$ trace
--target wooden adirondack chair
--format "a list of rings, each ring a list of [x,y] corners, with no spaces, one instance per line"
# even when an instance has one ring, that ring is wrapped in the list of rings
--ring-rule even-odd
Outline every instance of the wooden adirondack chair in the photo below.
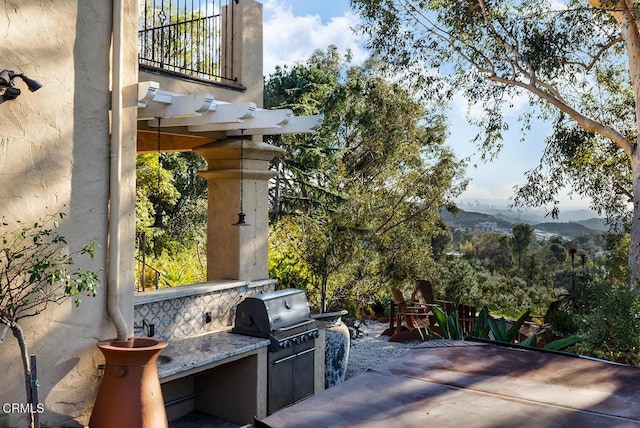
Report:
[[[428,305],[432,305],[436,303],[434,296],[432,284],[429,280],[413,280],[414,289],[412,295],[411,300],[419,303],[426,306]]]
[[[411,299],[416,301],[423,305],[437,305],[449,315],[454,309],[457,310],[458,319],[462,328],[463,334],[469,334],[473,333],[477,316],[475,307],[463,304],[460,304],[456,306],[454,302],[435,299],[432,285],[429,280],[414,280],[414,291]],[[438,325],[432,325],[432,328],[435,332],[440,333]]]
[[[406,302],[403,297],[401,292],[397,289],[391,289],[394,296],[390,303],[389,318],[389,327],[380,334],[382,335],[395,336],[399,331],[412,330],[406,323],[398,324],[397,320],[403,320],[402,316],[398,315],[398,306],[401,305],[400,300],[404,305],[401,311],[407,312],[407,306],[411,308],[411,312],[415,312],[418,307],[422,308],[422,312],[431,312],[430,307],[435,304],[435,300],[431,283],[427,280],[413,280],[414,288],[410,302]],[[438,328],[435,322],[433,315],[430,319],[430,325],[437,330]],[[409,335],[416,336],[417,330]],[[425,320],[418,323],[424,325]],[[412,317],[410,312],[409,317]]]
[[[393,304],[395,308],[395,329],[389,340],[391,342],[399,342],[420,339],[419,329],[423,329],[432,325],[433,315],[428,306],[420,304],[411,304],[414,302],[406,302],[401,291],[396,288],[391,288],[393,296]]]

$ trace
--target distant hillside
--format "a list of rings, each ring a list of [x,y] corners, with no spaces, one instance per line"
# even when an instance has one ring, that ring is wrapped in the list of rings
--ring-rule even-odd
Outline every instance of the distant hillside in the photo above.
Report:
[[[581,236],[599,233],[599,231],[593,230],[577,222],[575,223],[541,223],[533,225],[534,229],[553,234],[562,236],[564,237],[573,238]]]
[[[522,209],[508,208],[502,203],[497,203],[483,204],[476,201],[459,201],[458,207],[467,211],[477,212],[489,214],[497,218],[501,218],[515,224],[520,223],[526,223],[530,224],[546,222],[561,222],[565,223],[572,222],[579,222],[597,217],[597,213],[591,210],[585,209],[568,209],[560,205],[559,218],[556,220],[552,220],[549,214],[548,210],[542,208]]]
[[[590,229],[605,232],[609,230],[609,228],[605,223],[603,219],[597,218],[592,218],[587,220],[577,221],[577,223],[581,224],[586,227]]]
[[[568,238],[573,238],[578,236],[596,234],[607,230],[601,219],[594,218],[577,222],[545,222],[539,223],[534,221],[519,219],[521,221],[510,221],[506,219],[503,212],[495,216],[489,214],[460,210],[456,216],[447,211],[442,211],[441,215],[443,219],[447,224],[455,229],[463,229],[474,230],[480,223],[489,222],[495,222],[498,229],[510,231],[515,224],[524,223],[529,224],[535,229],[548,234],[557,235]]]
[[[510,222],[500,219],[488,214],[459,210],[458,214],[454,216],[450,212],[446,211],[441,212],[441,215],[444,221],[449,225],[457,229],[465,229],[474,230],[477,224],[485,222],[496,222],[499,229],[511,229],[514,224]]]

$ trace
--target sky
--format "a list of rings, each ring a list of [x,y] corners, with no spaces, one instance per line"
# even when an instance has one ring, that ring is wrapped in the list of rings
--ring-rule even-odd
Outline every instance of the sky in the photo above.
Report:
[[[264,26],[264,73],[267,77],[278,65],[302,63],[317,49],[325,49],[330,45],[336,45],[341,53],[351,49],[355,65],[360,63],[369,56],[363,47],[364,41],[353,31],[360,21],[358,15],[350,9],[349,0],[263,0]],[[471,140],[476,132],[466,121],[467,103],[459,97],[452,103],[449,115],[450,124],[447,142],[460,158],[470,158],[466,176],[471,180],[466,190],[457,200],[459,207],[468,210],[479,204],[502,208],[507,207],[515,185],[526,183],[525,172],[537,166],[544,147],[544,139],[549,133],[545,126],[539,126],[527,134],[524,140],[516,122],[505,135],[504,146],[497,159],[487,163],[483,162]],[[568,210],[588,208],[588,202],[576,196],[570,197],[565,194],[560,197],[560,210]],[[518,113],[514,109],[513,118]]]

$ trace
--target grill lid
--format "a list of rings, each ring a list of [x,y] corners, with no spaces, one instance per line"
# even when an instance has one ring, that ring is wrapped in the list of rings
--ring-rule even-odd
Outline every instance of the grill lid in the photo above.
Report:
[[[300,324],[311,322],[310,312],[306,295],[302,290],[292,288],[251,297],[246,297],[237,307],[234,327],[232,329],[232,333],[246,334],[263,337],[269,337],[273,332],[290,329]]]

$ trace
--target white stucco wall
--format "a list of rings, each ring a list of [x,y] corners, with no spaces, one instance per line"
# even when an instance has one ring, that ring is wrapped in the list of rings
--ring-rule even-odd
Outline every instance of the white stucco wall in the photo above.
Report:
[[[109,194],[111,73],[110,55],[112,2],[101,0],[14,0],[5,4],[0,17],[0,69],[15,70],[42,83],[44,87],[32,94],[19,79],[16,84],[23,92],[17,99],[0,104],[0,219],[29,221],[63,210],[68,214],[60,229],[73,251],[93,240],[99,244],[95,260],[81,267],[100,271],[102,282],[97,298],[84,297],[80,307],[76,309],[71,301],[48,309],[41,315],[23,322],[30,353],[38,356],[39,395],[45,411],[40,420],[52,427],[87,424],[100,381],[97,366],[105,361],[95,346],[97,341],[114,337],[115,332],[107,314],[107,250]],[[137,2],[125,1],[124,106],[122,172],[120,286],[123,290],[122,301],[123,312],[132,335],[133,313],[135,216],[135,166],[138,65],[137,60]],[[238,41],[252,46],[239,53],[239,77],[246,90],[215,89],[216,98],[228,101],[251,101],[262,104],[262,4],[247,0],[240,3],[247,9],[237,30],[243,35]],[[23,371],[17,343],[10,334],[0,346],[0,404],[24,402]],[[203,92],[201,88],[183,87],[184,83],[140,76],[140,80],[160,80],[163,90],[172,86],[179,92]],[[26,419],[14,414],[9,426],[24,426]]]
[[[53,427],[62,424],[87,423],[99,381],[97,366],[103,360],[95,345],[98,340],[110,338],[115,334],[106,312],[107,230],[109,183],[110,73],[111,2],[102,0],[16,0],[5,4],[0,17],[1,50],[0,69],[15,70],[39,81],[45,86],[32,94],[19,79],[17,85],[23,92],[17,99],[0,104],[0,217],[30,221],[51,213],[65,211],[68,215],[61,225],[60,233],[67,238],[72,250],[92,241],[99,243],[95,261],[82,267],[100,271],[103,280],[97,298],[84,297],[80,307],[76,309],[71,301],[49,309],[38,317],[24,320],[23,324],[30,352],[37,355],[41,402],[46,406],[40,420]],[[125,106],[123,170],[122,265],[120,282],[130,291],[124,295],[125,318],[132,324],[135,163],[135,85],[137,78],[136,34],[137,2],[125,2],[127,6],[125,81],[127,99]],[[0,387],[0,403],[24,402],[23,373],[17,343],[10,334],[0,346],[0,366],[3,372]],[[25,420],[11,414],[11,425],[23,426]]]

